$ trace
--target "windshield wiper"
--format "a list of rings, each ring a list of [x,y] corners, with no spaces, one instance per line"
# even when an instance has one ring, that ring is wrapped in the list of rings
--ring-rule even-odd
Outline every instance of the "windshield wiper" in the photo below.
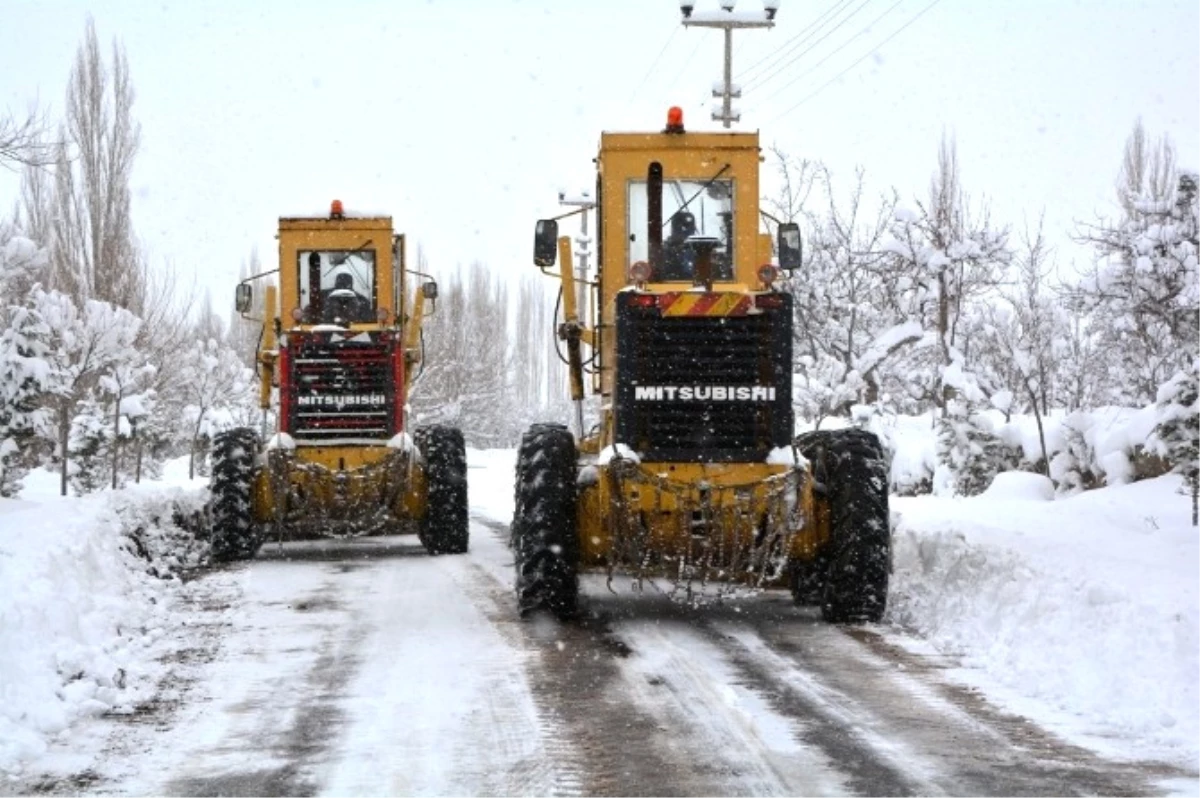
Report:
[[[666,220],[668,224],[686,209],[699,195],[705,191],[722,176],[725,172],[731,168],[731,164],[726,163],[721,169],[704,183],[691,198],[690,198]]]
[[[344,264],[353,256],[360,253],[373,244],[373,239],[368,239],[356,249],[345,252],[337,256],[331,256],[329,262],[329,268],[337,267]]]

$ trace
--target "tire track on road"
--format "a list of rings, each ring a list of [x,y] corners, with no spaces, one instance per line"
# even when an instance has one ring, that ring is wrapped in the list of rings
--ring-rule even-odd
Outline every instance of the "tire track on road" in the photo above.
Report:
[[[1181,774],[1156,764],[1110,762],[1082,748],[1066,743],[1018,716],[1000,712],[975,693],[938,679],[939,667],[887,644],[869,627],[827,627],[818,620],[799,617],[791,622],[744,612],[736,618],[708,618],[700,625],[713,640],[723,643],[744,681],[768,698],[780,713],[809,725],[808,741],[825,749],[831,758],[848,764],[856,791],[868,794],[1079,795],[1159,794],[1152,780]]]
[[[237,795],[272,796],[313,796],[320,788],[319,771],[345,720],[341,705],[347,683],[361,662],[357,650],[367,633],[366,626],[337,599],[337,582],[327,580],[321,587],[290,605],[296,612],[335,615],[315,622],[322,630],[318,649],[300,684],[286,682],[278,684],[267,698],[260,697],[234,709],[256,716],[256,731],[237,735],[222,742],[222,749],[229,754],[253,748],[262,751],[267,759],[276,758],[281,764],[249,769],[243,768],[210,775],[193,775],[173,779],[163,788],[166,794],[186,796]]]
[[[710,759],[685,729],[669,729],[628,694],[622,662],[633,653],[603,618],[583,618],[568,623],[540,613],[525,619],[518,618],[514,587],[479,562],[470,562],[470,575],[461,587],[514,648],[528,652],[527,675],[542,721],[542,744],[554,770],[560,795],[670,795],[737,794],[737,784],[715,776]],[[506,525],[476,519],[476,523],[487,527],[502,545],[509,539]]]

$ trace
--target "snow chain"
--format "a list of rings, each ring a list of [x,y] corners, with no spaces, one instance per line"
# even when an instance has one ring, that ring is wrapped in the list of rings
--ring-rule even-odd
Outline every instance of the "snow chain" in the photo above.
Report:
[[[607,569],[607,584],[610,591],[617,563],[636,563],[633,574],[635,588],[642,590],[646,578],[663,573],[662,564],[675,563],[667,578],[672,582],[669,597],[695,606],[707,598],[718,600],[737,593],[760,591],[784,573],[791,536],[804,525],[798,495],[800,471],[795,469],[749,483],[717,486],[699,484],[699,502],[693,500],[698,486],[646,472],[631,461],[615,458],[605,470],[609,483],[613,524],[612,550]],[[664,496],[674,496],[677,524],[674,550],[657,552],[648,545],[649,531],[640,512],[630,506],[623,487],[630,482],[654,492],[656,513],[662,510]],[[723,532],[748,523],[758,525],[758,533],[747,543]],[[764,488],[766,495],[760,504],[753,499],[755,488]],[[761,508],[761,522],[750,513]],[[732,493],[734,502],[721,502]]]

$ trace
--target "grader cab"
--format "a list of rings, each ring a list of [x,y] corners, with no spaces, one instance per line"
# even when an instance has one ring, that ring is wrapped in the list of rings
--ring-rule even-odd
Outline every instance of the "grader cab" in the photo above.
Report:
[[[254,280],[276,274],[279,285],[265,288],[258,364],[264,429],[237,428],[214,437],[210,508],[213,557],[221,561],[252,557],[268,535],[281,539],[415,531],[430,554],[466,552],[468,545],[465,448],[460,430],[438,425],[409,431],[406,402],[420,363],[420,337],[427,304],[436,298],[436,283],[427,279],[411,297],[404,236],[393,233],[391,217],[349,215],[335,199],[328,217],[279,219],[279,268],[243,281],[237,289],[237,308],[244,315],[251,311]],[[266,429],[269,414],[275,417],[274,429]]]
[[[535,424],[524,436],[518,456],[513,534],[520,610],[546,608],[565,618],[576,611],[580,572],[588,570],[667,580],[689,591],[708,584],[767,587],[789,583],[796,603],[818,603],[829,621],[879,620],[884,610],[890,557],[885,465],[876,437],[858,430],[810,433],[795,439],[791,396],[793,307],[791,295],[779,289],[781,273],[801,264],[800,233],[796,224],[776,223],[776,239],[761,231],[758,133],[686,131],[679,108],[671,108],[665,130],[655,133],[602,133],[597,159],[596,212],[598,275],[588,286],[594,324],[585,324],[577,307],[571,239],[558,234],[558,218],[537,222],[533,261],[545,272],[557,262],[565,317],[557,333],[565,342],[572,399],[583,400],[585,364],[592,367],[591,389],[600,396],[598,424],[575,435],[562,424]]]

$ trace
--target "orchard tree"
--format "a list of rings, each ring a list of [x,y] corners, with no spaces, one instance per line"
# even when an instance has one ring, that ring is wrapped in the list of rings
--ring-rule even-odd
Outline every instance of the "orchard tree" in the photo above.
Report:
[[[1174,147],[1166,136],[1151,145],[1139,120],[1128,140],[1116,190],[1123,215],[1118,219],[1082,226],[1081,239],[1094,247],[1098,260],[1071,293],[1075,307],[1094,318],[1100,345],[1111,361],[1110,399],[1127,404],[1143,405],[1154,401],[1159,387],[1188,367],[1196,352],[1197,329],[1200,325],[1200,283],[1197,278],[1198,228],[1197,173],[1180,171],[1175,165]]]
[[[61,493],[66,496],[72,425],[80,402],[87,400],[95,404],[93,390],[100,378],[116,367],[136,361],[141,357],[134,347],[142,322],[129,311],[98,300],[87,300],[81,309],[65,293],[35,290],[34,305],[51,331],[46,354],[52,380],[47,392],[48,404],[54,415],[54,430],[58,454],[61,459]],[[92,425],[87,424],[87,435],[93,435]]]
[[[766,209],[765,215],[772,222],[796,222],[813,217],[807,204],[815,188],[821,183],[828,185],[828,172],[822,163],[794,157],[776,145],[769,148],[775,168],[773,176],[766,178],[775,185],[775,190],[762,199]]]
[[[113,363],[98,380],[99,389],[111,399],[112,422],[110,442],[111,450],[111,488],[119,487],[121,451],[123,443],[133,438],[138,421],[147,414],[145,404],[146,395],[151,392],[149,385],[157,371],[151,364],[138,364],[132,358]]]
[[[909,389],[924,391],[937,408],[944,411],[970,365],[965,356],[965,335],[974,316],[1001,282],[1010,259],[1007,228],[994,227],[986,209],[976,216],[963,192],[954,141],[942,140],[937,167],[927,200],[917,202],[915,210],[897,206],[888,238],[883,244],[898,278],[892,293],[910,312],[932,336],[931,346],[916,347],[906,364]],[[946,377],[953,367],[955,380]]]
[[[798,371],[793,384],[799,412],[818,423],[826,416],[849,417],[855,404],[874,404],[881,398],[884,375],[899,353],[921,340],[924,333],[918,320],[906,317],[905,309],[894,300],[896,283],[901,279],[883,248],[896,198],[883,196],[873,212],[864,210],[864,177],[861,169],[844,205],[836,200],[829,173],[821,169],[819,182],[824,192],[824,214],[812,218],[805,261],[786,278],[786,286],[795,299],[794,344]]]
[[[1014,408],[1012,398],[1033,413],[1038,431],[1040,450],[1039,467],[1048,476],[1049,456],[1046,443],[1045,418],[1049,413],[1057,374],[1063,361],[1072,355],[1069,339],[1070,319],[1046,286],[1051,266],[1041,221],[1035,231],[1024,233],[1021,249],[1014,256],[1016,282],[1000,293],[1002,301],[981,308],[980,331],[977,340],[977,371],[987,376],[993,405],[1005,412],[1007,419]]]
[[[211,338],[196,343],[185,353],[179,367],[182,394],[186,403],[184,417],[188,425],[189,447],[189,479],[194,478],[197,448],[202,439],[208,439],[226,426],[221,420],[231,417],[236,406],[247,404],[252,397],[253,373],[244,364],[236,351]]]

